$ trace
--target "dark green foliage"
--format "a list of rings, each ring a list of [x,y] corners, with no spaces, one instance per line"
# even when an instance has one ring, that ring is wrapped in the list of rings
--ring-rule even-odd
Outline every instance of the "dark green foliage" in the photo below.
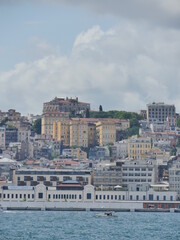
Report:
[[[41,134],[41,118],[40,118],[36,120],[35,121],[33,124],[32,128],[35,133],[40,134]]]
[[[177,127],[180,127],[180,119],[177,119]]]
[[[99,107],[99,112],[103,112],[103,109],[101,104]]]
[[[105,111],[100,112],[102,111],[96,112],[90,112],[90,117],[93,118],[112,118],[123,119],[127,119],[131,120],[132,119],[137,120],[141,120],[142,118],[143,117],[138,114],[134,112],[119,111],[111,110],[113,111],[109,111],[105,112]]]

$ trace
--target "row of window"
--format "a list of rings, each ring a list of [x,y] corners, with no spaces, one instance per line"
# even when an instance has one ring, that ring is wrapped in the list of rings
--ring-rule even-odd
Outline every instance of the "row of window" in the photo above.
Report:
[[[126,199],[125,195],[96,195],[96,200],[128,200],[128,199]],[[129,198],[129,200],[136,200],[136,201],[141,200],[155,200],[153,195],[151,194],[149,194],[148,199],[146,199],[146,195],[143,195],[141,199],[139,195],[137,195],[133,197],[133,195],[130,195]],[[158,201],[160,201],[160,197],[158,194],[156,197],[157,202]],[[165,200],[166,202],[167,198],[164,194],[163,199],[164,202]],[[173,196],[170,196],[170,201],[173,201]]]
[[[6,194],[4,192],[3,196],[2,194],[0,194],[0,198],[4,197],[2,198],[5,199],[11,199],[9,198],[14,199],[20,199],[18,198],[23,199],[25,199],[23,200],[28,199],[34,199],[34,194],[8,194],[10,193]]]
[[[140,173],[142,174],[138,173],[134,173],[136,174],[132,173],[127,174],[129,173],[123,173],[123,176],[152,176],[152,174],[151,173],[145,174],[147,173]]]
[[[127,168],[123,167],[123,171],[153,171],[153,170],[152,166],[151,168]]]
[[[122,179],[123,182],[148,182],[152,182],[152,180],[150,179],[149,178],[148,181],[147,180],[147,179],[135,179],[136,180],[132,179]]]
[[[49,200],[52,199],[65,199],[63,200],[72,199],[82,199],[82,195],[78,194],[80,195],[72,194],[48,194],[48,198]]]

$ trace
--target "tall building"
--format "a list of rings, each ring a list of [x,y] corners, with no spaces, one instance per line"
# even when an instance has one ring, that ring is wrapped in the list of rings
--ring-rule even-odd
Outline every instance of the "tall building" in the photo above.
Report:
[[[89,111],[90,109],[90,104],[88,103],[80,102],[79,103],[78,98],[72,99],[74,98],[65,98],[67,99],[61,98],[57,98],[56,96],[56,98],[49,102],[44,103],[43,106],[42,122],[41,133],[47,136],[48,137],[52,137],[53,135],[53,123],[59,121],[64,121],[69,119],[71,113],[72,114],[76,114],[84,112],[88,109]]]
[[[63,143],[63,145],[68,146],[70,145],[70,121],[68,120],[64,121],[60,121],[56,122],[53,123],[53,139],[54,139],[59,142],[62,141]]]
[[[95,144],[95,136],[96,138],[95,132],[96,128],[95,124],[91,123],[87,121],[84,121],[79,119],[75,120],[75,119],[70,121],[70,146],[78,146],[87,147],[94,146]]]
[[[172,165],[170,169],[169,167],[169,189],[172,191],[176,191],[180,196],[180,160],[178,157],[178,160],[174,163]]]
[[[162,103],[157,103],[153,102],[152,104],[147,104],[147,120],[150,122],[158,121],[163,122],[165,122],[168,116],[169,117],[175,117],[176,115],[175,106],[173,105],[169,105]]]
[[[116,141],[116,127],[115,123],[114,123],[111,121],[100,121],[96,123],[96,129],[97,137],[97,141],[99,146],[104,146],[110,143],[115,143]]]

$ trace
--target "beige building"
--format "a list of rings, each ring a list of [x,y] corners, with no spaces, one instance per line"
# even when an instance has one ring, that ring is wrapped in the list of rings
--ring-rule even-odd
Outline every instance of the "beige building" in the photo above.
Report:
[[[96,133],[95,135],[96,129],[96,128],[95,124],[91,123],[90,123],[87,121],[79,120],[81,119],[75,120],[75,119],[70,121],[70,146],[77,146],[88,147],[93,146],[95,145],[95,141]]]
[[[66,99],[64,98],[59,98],[55,97],[54,99],[49,102],[44,103],[43,106],[43,113],[52,112],[71,112],[69,113],[75,112],[86,111],[86,109],[89,109],[90,111],[90,104],[88,103],[83,102],[79,102],[78,98],[76,97],[75,99],[66,97]]]
[[[53,127],[53,138],[57,141],[63,141],[63,144],[67,146],[71,146],[86,147],[94,146],[95,145],[96,135],[96,125],[90,122],[89,122],[85,119],[74,118],[66,121],[54,122]]]
[[[53,136],[53,123],[55,122],[68,120],[71,113],[72,114],[82,113],[85,112],[88,108],[90,111],[90,104],[88,103],[80,102],[79,103],[78,98],[72,99],[74,98],[65,98],[67,99],[61,98],[57,98],[56,96],[56,98],[49,102],[44,103],[43,106],[42,122],[41,133],[45,135],[50,138],[51,137]]]
[[[96,123],[96,127],[97,141],[99,145],[100,146],[104,146],[110,143],[115,143],[116,141],[116,127],[115,123],[114,123],[111,121],[100,121]]]
[[[69,113],[67,112],[47,112],[49,113],[44,113],[42,116],[41,130],[41,134],[46,135],[48,137],[52,137],[53,135],[53,123],[55,122],[68,120],[69,118]]]
[[[129,159],[142,159],[144,155],[146,155],[149,151],[150,153],[151,147],[151,139],[149,138],[130,138],[128,141],[128,155]]]
[[[53,139],[55,139],[57,141],[63,141],[63,145],[68,146],[70,145],[70,121],[66,120],[68,121],[62,121],[54,122],[53,125]]]

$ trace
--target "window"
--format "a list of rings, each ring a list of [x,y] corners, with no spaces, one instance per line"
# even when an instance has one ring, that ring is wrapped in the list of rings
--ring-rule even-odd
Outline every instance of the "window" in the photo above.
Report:
[[[34,194],[32,194],[32,199],[34,199]]]
[[[121,200],[121,195],[119,195],[119,200]]]
[[[113,200],[113,195],[111,195],[111,200]]]
[[[130,200],[134,199],[133,198],[131,194],[130,196]]]
[[[98,199],[98,195],[96,195],[96,201]]]
[[[173,201],[173,196],[170,196],[170,201]]]
[[[166,201],[166,196],[163,196],[163,200]]]
[[[79,195],[79,199],[81,199],[81,195]]]
[[[159,201],[159,195],[157,195],[157,201]]]
[[[144,196],[143,194],[143,200],[147,199],[146,198],[145,194]]]
[[[91,193],[87,193],[87,199],[90,200],[91,198]]]
[[[43,193],[38,193],[38,198],[41,199],[43,198]]]
[[[22,198],[22,194],[20,194],[20,198]]]
[[[18,198],[18,194],[16,194],[16,200]]]
[[[28,194],[28,199],[30,199],[30,194]]]

